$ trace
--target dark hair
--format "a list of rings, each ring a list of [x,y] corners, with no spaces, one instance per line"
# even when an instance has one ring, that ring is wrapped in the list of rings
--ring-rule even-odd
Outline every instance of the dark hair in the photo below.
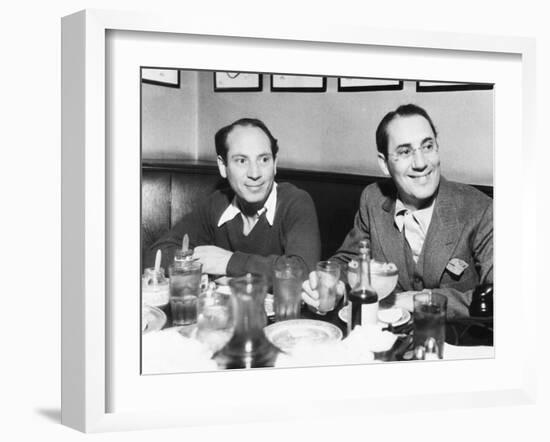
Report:
[[[266,134],[270,141],[271,151],[274,159],[275,159],[279,149],[277,139],[275,139],[265,124],[261,120],[252,118],[242,118],[220,129],[215,135],[215,146],[217,155],[220,156],[226,163],[228,150],[227,143],[227,138],[230,132],[237,126],[248,127],[246,126],[256,127],[262,130]]]
[[[437,136],[437,131],[428,113],[422,108],[414,104],[406,104],[398,107],[397,109],[386,114],[379,124],[376,133],[376,143],[378,151],[387,158],[388,150],[388,140],[387,127],[391,121],[397,117],[404,117],[418,115],[423,117],[428,121],[436,138]]]

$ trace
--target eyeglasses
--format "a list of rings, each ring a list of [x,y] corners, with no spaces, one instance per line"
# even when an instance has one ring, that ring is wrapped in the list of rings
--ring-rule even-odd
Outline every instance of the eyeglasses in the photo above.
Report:
[[[417,148],[413,148],[408,146],[401,146],[397,148],[395,152],[390,155],[394,161],[407,160],[413,156],[414,152],[418,150],[422,152],[424,156],[429,156],[435,154],[438,150],[438,144],[429,142]]]

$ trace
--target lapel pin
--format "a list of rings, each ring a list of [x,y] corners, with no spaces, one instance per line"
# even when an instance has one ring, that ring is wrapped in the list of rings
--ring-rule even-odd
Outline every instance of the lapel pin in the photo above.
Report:
[[[469,265],[464,261],[458,258],[452,258],[448,263],[446,267],[447,270],[453,274],[457,276],[460,276]]]

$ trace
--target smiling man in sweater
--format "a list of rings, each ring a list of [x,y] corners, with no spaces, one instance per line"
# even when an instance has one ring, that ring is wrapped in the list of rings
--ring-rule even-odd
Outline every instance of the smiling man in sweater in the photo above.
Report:
[[[163,263],[171,263],[176,249],[181,246],[183,234],[187,233],[196,258],[203,264],[203,272],[215,275],[237,276],[247,273],[260,273],[270,276],[274,262],[281,256],[296,257],[309,272],[320,258],[320,236],[315,206],[309,194],[289,183],[275,183],[278,147],[277,141],[262,121],[250,118],[243,118],[219,130],[215,136],[215,142],[219,172],[229,185],[228,189],[218,190],[211,194],[196,211],[185,217],[151,247],[149,256],[153,256],[157,249],[163,250]]]

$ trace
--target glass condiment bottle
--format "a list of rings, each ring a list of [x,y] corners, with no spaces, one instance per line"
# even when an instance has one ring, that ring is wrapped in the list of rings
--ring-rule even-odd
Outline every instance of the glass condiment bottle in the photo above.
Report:
[[[199,259],[193,257],[194,249],[176,249],[173,262],[172,267],[178,267],[180,268],[188,266],[190,262],[191,263],[199,261]],[[202,292],[207,289],[209,282],[208,274],[203,273],[201,277],[200,287]]]
[[[370,263],[370,250],[366,240],[361,240],[359,250],[359,284],[349,293],[349,301],[351,305],[351,313],[348,322],[348,333],[358,325],[377,324],[378,302],[378,296],[371,284]]]
[[[264,302],[267,290],[266,278],[262,275],[254,274],[248,274],[242,277],[233,278],[229,282],[232,294],[234,321],[234,330],[233,335],[227,344],[213,356],[219,368],[226,369],[264,367],[273,367],[278,355],[281,351],[268,340],[263,330],[267,323],[267,318],[264,307]]]

